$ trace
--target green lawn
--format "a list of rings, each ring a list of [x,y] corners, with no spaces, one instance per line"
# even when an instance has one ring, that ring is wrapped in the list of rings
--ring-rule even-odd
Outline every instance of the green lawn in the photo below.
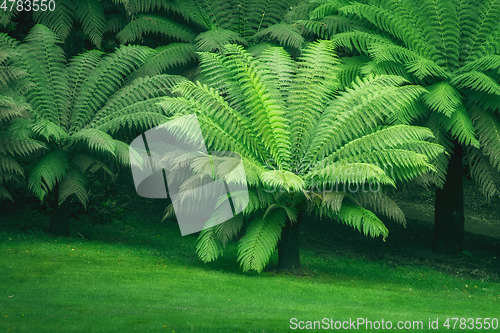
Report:
[[[306,268],[302,275],[282,274],[269,270],[258,275],[241,273],[235,261],[235,246],[231,245],[224,259],[208,264],[200,263],[194,253],[196,237],[182,237],[175,222],[162,223],[129,216],[123,221],[92,227],[79,225],[73,238],[53,238],[35,229],[14,230],[13,226],[33,223],[33,219],[44,219],[44,216],[16,213],[0,218],[5,228],[0,234],[0,331],[25,332],[187,332],[290,332],[291,318],[301,321],[320,321],[326,318],[345,321],[350,319],[365,318],[371,321],[389,320],[395,325],[400,321],[423,321],[425,330],[406,329],[400,332],[453,332],[474,330],[446,329],[442,325],[447,317],[470,318],[500,317],[500,286],[499,281],[466,279],[436,271],[431,268],[410,265],[390,267],[383,261],[374,261],[346,256],[319,256],[311,247],[301,252]],[[428,330],[429,319],[440,319],[440,330]]]

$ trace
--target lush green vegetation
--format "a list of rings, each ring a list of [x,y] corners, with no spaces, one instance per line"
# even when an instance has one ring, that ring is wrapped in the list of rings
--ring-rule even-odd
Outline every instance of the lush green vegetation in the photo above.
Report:
[[[157,223],[154,219],[161,210],[161,205],[152,206],[143,202],[133,208],[126,218],[116,220],[111,224],[96,223],[91,226],[82,222],[75,226],[75,238],[49,237],[36,229],[47,224],[49,218],[42,214],[11,212],[1,218],[0,273],[0,328],[23,332],[140,331],[193,332],[289,332],[290,319],[321,320],[325,317],[346,320],[359,317],[375,320],[422,320],[427,323],[428,318],[467,317],[492,317],[500,311],[500,285],[498,281],[457,277],[418,265],[388,266],[385,260],[370,261],[362,257],[318,252],[318,248],[328,249],[328,239],[320,231],[308,230],[309,245],[303,251],[303,261],[309,268],[298,275],[277,273],[271,269],[260,274],[242,273],[234,259],[236,252],[236,244],[228,245],[226,258],[205,265],[195,257],[196,237],[180,237],[176,222]],[[30,231],[24,234],[19,228]]]
[[[0,329],[10,331],[34,332],[73,331],[240,331],[271,332],[290,331],[290,320],[350,319],[423,321],[423,331],[465,331],[442,326],[446,318],[492,318],[500,313],[498,238],[469,235],[463,244],[465,219],[491,209],[483,235],[492,230],[500,208],[500,1],[472,0],[185,0],[49,0],[44,12],[25,1],[0,3]],[[249,189],[249,204],[239,209],[244,212],[220,224],[216,213],[208,222],[216,225],[193,236],[180,237],[170,200],[155,202],[138,197],[128,169],[157,161],[128,146],[146,131],[169,120],[177,120],[175,136],[192,136],[194,129],[178,119],[193,112],[197,116],[208,151],[229,151],[240,156]],[[219,170],[215,157],[199,152],[188,167],[190,178],[181,177],[181,189],[193,189],[222,177],[226,184],[243,182],[227,163]],[[425,196],[435,201],[435,211],[416,198],[412,211],[422,216],[408,224],[397,200],[405,190],[418,188],[414,185],[426,187]],[[464,203],[464,182],[475,181],[481,194]],[[434,243],[431,229],[423,227],[424,216],[435,214]],[[429,330],[429,319],[441,318],[441,329]]]
[[[392,186],[415,178],[432,170],[431,161],[444,152],[442,147],[427,140],[434,138],[428,129],[405,125],[402,114],[413,106],[423,92],[419,86],[408,85],[398,76],[368,76],[361,80],[343,74],[330,41],[320,41],[309,45],[296,62],[282,47],[270,47],[255,58],[240,46],[226,45],[223,55],[200,53],[203,82],[182,81],[171,89],[175,97],[165,97],[161,104],[167,113],[171,111],[174,115],[196,113],[210,150],[236,152],[242,156],[247,182],[251,189],[249,204],[243,209],[243,215],[201,232],[198,252],[202,260],[211,262],[223,254],[225,243],[239,235],[242,228],[246,227],[245,236],[240,239],[239,260],[243,269],[261,271],[280,241],[280,268],[301,267],[298,258],[291,258],[292,246],[285,244],[287,229],[314,214],[327,217],[353,227],[368,236],[387,236],[388,230],[380,219],[372,211],[405,224],[404,215],[391,199],[384,195],[382,186]],[[229,172],[224,178],[228,184],[235,181]],[[372,190],[355,190],[375,185],[379,187]],[[186,136],[192,135],[188,130],[183,130]],[[204,164],[211,163],[206,158]]]

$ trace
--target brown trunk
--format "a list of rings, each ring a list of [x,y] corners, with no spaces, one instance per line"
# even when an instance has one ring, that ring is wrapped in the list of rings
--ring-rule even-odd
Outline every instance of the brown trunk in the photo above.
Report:
[[[300,220],[298,220],[294,223],[288,221],[282,230],[281,238],[278,244],[278,268],[283,269],[296,269],[301,268],[300,257],[299,229]]]
[[[57,185],[54,189],[56,194],[56,198],[53,211],[51,218],[51,222],[49,232],[56,236],[70,236],[70,214],[69,199],[65,200],[61,205],[58,205],[58,195],[59,189]]]
[[[464,213],[462,167],[462,156],[463,152],[462,147],[458,142],[455,142],[453,152],[449,162],[445,184],[442,189],[436,189],[435,214],[435,228],[434,251],[446,254],[456,254],[463,251],[464,223]]]

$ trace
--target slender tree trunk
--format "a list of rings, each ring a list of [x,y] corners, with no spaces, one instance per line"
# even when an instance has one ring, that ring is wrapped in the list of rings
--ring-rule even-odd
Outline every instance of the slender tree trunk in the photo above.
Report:
[[[463,148],[456,140],[454,143],[454,150],[451,156],[447,170],[447,174],[444,187],[441,189],[436,189],[435,214],[435,228],[434,251],[447,254],[456,254],[463,251],[464,223],[464,215],[462,162]]]
[[[56,200],[54,205],[54,209],[51,218],[51,222],[49,230],[50,233],[56,236],[70,236],[70,213],[69,200],[66,200],[62,205],[58,206],[58,185],[54,190],[56,194]]]
[[[301,267],[300,258],[299,228],[300,220],[299,218],[294,224],[288,221],[282,230],[282,233],[280,241],[278,244],[278,268],[283,269],[297,269]]]

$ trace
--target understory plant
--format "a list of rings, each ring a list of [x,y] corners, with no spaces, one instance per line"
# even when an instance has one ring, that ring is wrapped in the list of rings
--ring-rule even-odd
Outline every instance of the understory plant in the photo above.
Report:
[[[140,66],[151,52],[151,48],[140,46],[125,46],[108,55],[96,50],[86,52],[67,61],[60,46],[61,40],[54,32],[42,25],[35,25],[22,44],[11,46],[19,54],[18,65],[26,74],[22,83],[25,88],[23,92],[28,117],[14,119],[8,129],[11,134],[35,140],[44,146],[41,153],[31,155],[28,168],[28,188],[42,201],[52,194],[54,203],[50,230],[55,234],[69,235],[69,201],[73,198],[86,207],[88,201],[89,177],[97,171],[112,174],[119,166],[129,166],[129,145],[111,136],[123,129],[134,131],[152,127],[168,119],[159,113],[161,109],[157,104],[157,98],[166,94],[170,86],[181,78],[164,75],[129,79],[131,74]]]
[[[444,151],[440,145],[427,141],[434,136],[428,128],[408,126],[400,115],[401,109],[406,114],[425,90],[399,76],[383,75],[352,78],[338,60],[331,41],[318,41],[307,46],[298,60],[294,60],[282,47],[270,47],[255,57],[239,45],[226,45],[221,54],[200,52],[202,80],[197,82],[183,81],[173,87],[173,97],[165,97],[161,103],[166,113],[182,122],[180,115],[196,113],[209,151],[231,151],[239,154],[242,159],[249,188],[249,202],[242,213],[223,223],[202,231],[199,236],[197,250],[199,257],[206,262],[214,260],[223,254],[227,241],[239,237],[238,260],[243,270],[262,271],[277,247],[279,251],[279,266],[283,268],[300,268],[298,238],[299,222],[305,223],[309,213],[352,226],[367,236],[388,236],[388,230],[379,216],[385,216],[400,223],[405,223],[404,215],[395,203],[384,194],[383,188],[405,182],[433,170],[430,162]],[[192,127],[188,123],[179,126],[179,133],[189,136]],[[222,176],[228,184],[236,180],[230,173]],[[194,163],[193,170],[200,169],[200,163]]]
[[[425,87],[428,91],[421,96],[421,107],[414,110],[419,122],[432,129],[437,138],[437,142],[445,146],[449,155],[443,155],[437,161],[435,215],[435,233],[434,250],[445,253],[458,253],[463,250],[464,220],[463,179],[465,167],[486,198],[498,197],[500,193],[500,64],[500,3],[496,1],[464,0],[374,0],[354,3],[343,6],[344,1],[328,0],[331,11],[339,11],[347,17],[355,18],[364,29],[354,29],[332,37],[336,46],[350,52],[369,55],[372,61],[360,70],[376,74],[395,74],[403,76],[412,83]],[[322,12],[328,16],[328,9]]]

